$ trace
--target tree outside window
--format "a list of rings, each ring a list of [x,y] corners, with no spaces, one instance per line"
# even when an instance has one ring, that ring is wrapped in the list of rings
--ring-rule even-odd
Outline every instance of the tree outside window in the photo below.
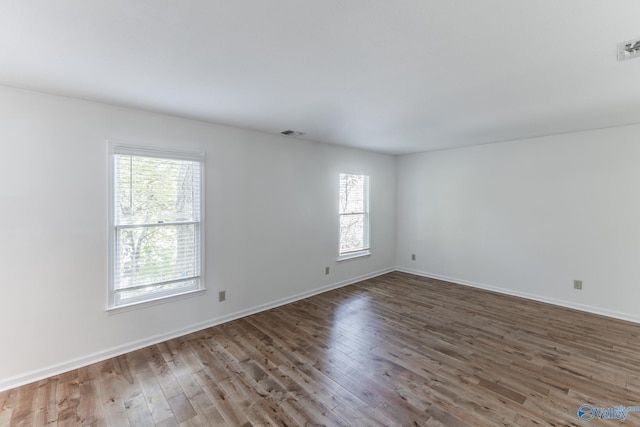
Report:
[[[339,253],[340,257],[348,257],[368,254],[370,249],[369,238],[369,177],[365,175],[344,174],[342,172],[339,176],[339,206],[340,232]]]
[[[157,151],[139,154],[137,149],[115,146],[112,162],[112,213],[113,217],[112,234],[113,249],[112,260],[112,279],[110,301],[110,306],[120,306],[183,293],[202,288],[201,255],[202,214],[201,197],[202,159],[171,158],[169,153]]]

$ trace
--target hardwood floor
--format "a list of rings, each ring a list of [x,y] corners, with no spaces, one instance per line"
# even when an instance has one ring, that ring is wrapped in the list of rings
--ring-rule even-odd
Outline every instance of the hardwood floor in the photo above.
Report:
[[[506,426],[552,425],[559,426],[585,426],[576,413],[582,404],[604,407],[640,405],[640,325],[402,273],[395,272],[153,346],[19,388],[0,393],[0,425],[182,426],[335,425]],[[588,425],[618,425],[619,420],[602,420],[596,415]],[[640,413],[628,412],[626,425],[640,425]]]

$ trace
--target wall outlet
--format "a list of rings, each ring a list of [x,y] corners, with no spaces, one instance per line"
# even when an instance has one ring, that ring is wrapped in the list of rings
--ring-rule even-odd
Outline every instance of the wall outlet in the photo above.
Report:
[[[329,275],[330,273],[330,267],[328,266],[326,267],[325,268],[325,275]]]
[[[416,260],[416,256],[415,254],[411,254],[411,260],[414,261]]]
[[[573,288],[577,290],[582,290],[582,281],[580,280],[574,280],[573,283]]]
[[[219,302],[222,302],[226,300],[226,291],[220,291],[219,294]]]

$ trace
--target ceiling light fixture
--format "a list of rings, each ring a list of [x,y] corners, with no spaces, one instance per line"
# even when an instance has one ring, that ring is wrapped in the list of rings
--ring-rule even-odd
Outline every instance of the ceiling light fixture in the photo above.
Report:
[[[617,56],[618,61],[621,61],[631,59],[640,56],[640,38],[636,38],[625,42],[618,43]]]

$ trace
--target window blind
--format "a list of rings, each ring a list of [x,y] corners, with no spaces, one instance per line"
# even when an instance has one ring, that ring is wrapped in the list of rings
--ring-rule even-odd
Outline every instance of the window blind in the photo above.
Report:
[[[369,250],[369,177],[365,175],[340,174],[339,179],[340,183],[339,188],[339,207],[340,229],[339,255],[344,255]]]
[[[114,248],[112,268],[112,305],[119,306],[186,292],[202,288],[201,271],[202,159],[195,156],[137,148],[115,147],[113,157],[113,232]]]

